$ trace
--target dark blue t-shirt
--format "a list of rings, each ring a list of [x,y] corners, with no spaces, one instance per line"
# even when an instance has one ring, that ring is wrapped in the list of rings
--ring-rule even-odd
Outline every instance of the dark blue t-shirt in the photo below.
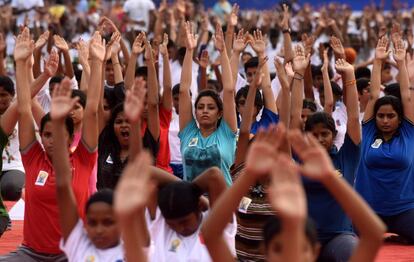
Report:
[[[324,244],[340,233],[349,232],[353,231],[351,221],[345,213],[339,204],[329,192],[324,185],[319,182],[304,177],[303,181],[308,203],[308,215],[315,221],[318,232],[318,238],[321,243]],[[344,143],[338,152],[335,146],[329,153],[335,168],[337,169],[337,175],[342,177],[352,186],[354,182],[356,168],[357,168],[360,157],[360,146],[355,144],[346,133]]]
[[[251,128],[250,133],[255,135],[259,130],[261,128],[265,129],[269,127],[272,124],[277,124],[279,121],[279,115],[265,108],[263,108],[262,114],[260,120],[253,123],[252,124]],[[240,127],[241,121],[240,122],[240,117],[238,117],[238,127]]]
[[[355,184],[356,189],[377,213],[383,216],[392,216],[414,208],[414,124],[405,119],[403,120],[396,134],[389,141],[385,141],[378,133],[376,126],[375,120],[372,119],[362,124],[362,158],[358,168]]]

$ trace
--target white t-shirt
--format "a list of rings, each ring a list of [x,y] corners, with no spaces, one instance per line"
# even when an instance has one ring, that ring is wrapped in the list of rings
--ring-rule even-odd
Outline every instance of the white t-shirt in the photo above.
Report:
[[[341,148],[344,142],[346,131],[347,133],[347,113],[345,104],[342,102],[337,102],[336,105],[335,109],[332,114],[332,117],[335,121],[336,128],[337,132],[337,134],[334,140],[334,143],[338,150]]]
[[[199,228],[195,233],[187,237],[182,236],[178,234],[167,225],[159,209],[157,209],[155,219],[151,221],[147,211],[146,215],[148,227],[151,238],[151,246],[150,250],[149,261],[155,262],[198,261],[202,262],[207,261],[212,261],[202,238],[200,230],[201,226]],[[235,217],[233,217],[233,223],[228,224],[223,233],[224,238],[235,258],[235,237],[237,229],[237,225]],[[208,215],[208,211],[203,213],[202,214],[202,224]]]
[[[149,0],[127,0],[124,5],[123,9],[127,14],[130,19],[134,21],[144,21],[145,25],[144,26],[136,24],[129,24],[127,27],[127,31],[135,30],[148,32],[150,20],[150,11],[154,10],[155,8],[153,1]]]
[[[12,8],[15,8],[19,10],[28,9],[35,7],[41,7],[45,6],[43,0],[12,0],[11,4]],[[30,21],[29,26],[29,27],[33,27],[35,18],[36,16],[36,12],[34,9],[27,12],[22,13],[18,15],[17,14],[16,25],[22,25],[24,24],[25,16],[27,15]]]
[[[4,148],[2,157],[3,159],[3,166],[2,171],[17,170],[22,171],[20,172],[25,172],[22,162],[19,148],[18,129],[18,125],[17,123],[12,133],[9,137],[9,140],[5,148]]]
[[[49,79],[42,88],[37,95],[37,99],[39,103],[44,111],[46,113],[50,112],[51,100],[51,95],[49,89],[49,83],[50,79]],[[75,77],[75,75],[71,80],[71,88],[74,89],[78,89],[78,83]]]
[[[78,222],[73,229],[65,243],[64,244],[63,238],[60,243],[60,248],[66,255],[69,261],[93,261],[100,262],[107,261],[109,262],[124,261],[124,251],[121,242],[116,246],[111,248],[101,250],[103,249],[97,249],[88,237],[83,225],[84,225],[80,218]]]
[[[170,157],[170,162],[176,164],[181,164],[182,162],[182,157],[180,149],[180,140],[178,136],[179,130],[179,115],[175,112],[175,108],[172,111],[172,118],[170,123],[169,134]]]

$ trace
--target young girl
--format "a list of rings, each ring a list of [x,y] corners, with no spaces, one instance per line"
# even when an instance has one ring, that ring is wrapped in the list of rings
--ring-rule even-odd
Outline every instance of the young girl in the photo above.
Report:
[[[357,190],[366,200],[387,225],[389,232],[395,233],[414,244],[414,228],[412,222],[414,218],[414,192],[413,188],[414,178],[414,149],[413,145],[414,133],[414,116],[413,87],[409,87],[409,80],[406,63],[406,52],[399,27],[394,26],[392,36],[394,51],[394,58],[398,64],[401,100],[393,96],[385,96],[380,98],[381,75],[380,73],[383,62],[388,56],[388,40],[386,36],[382,37],[378,42],[371,78],[371,96],[366,107],[362,129],[363,138],[362,147],[362,158],[359,164],[355,183]]]
[[[183,157],[184,175],[184,180],[191,181],[194,179],[209,167],[214,166],[219,167],[223,172],[228,186],[232,185],[230,174],[230,167],[234,160],[234,156],[236,141],[237,122],[236,118],[234,94],[234,83],[232,78],[228,56],[225,46],[223,33],[220,25],[216,26],[215,44],[221,55],[221,63],[223,71],[223,101],[215,91],[207,90],[200,92],[195,103],[195,113],[196,121],[193,117],[191,99],[189,89],[191,85],[191,65],[194,50],[197,44],[197,38],[193,35],[191,24],[187,21],[186,28],[186,51],[181,78],[179,102],[180,113],[179,117],[180,127],[181,152]]]
[[[245,173],[241,175],[234,185],[225,192],[218,200],[209,217],[202,227],[203,238],[214,261],[234,261],[234,257],[223,241],[222,230],[231,218],[233,212],[239,204],[242,197],[252,184],[261,177],[271,175],[272,181],[269,200],[281,220],[281,231],[277,234],[278,230],[272,229],[278,225],[271,222],[265,227],[266,251],[266,260],[271,261],[316,261],[318,254],[318,245],[313,238],[314,234],[308,233],[309,237],[304,237],[308,227],[306,220],[307,211],[305,194],[299,176],[299,172],[308,177],[321,182],[340,203],[354,221],[356,226],[360,233],[360,241],[356,249],[353,253],[350,261],[372,261],[382,243],[382,236],[385,229],[383,224],[367,205],[352,189],[347,183],[337,177],[335,170],[327,153],[314,137],[310,136],[306,140],[300,131],[292,131],[288,136],[295,152],[303,163],[300,167],[291,161],[289,156],[278,150],[286,135],[284,125],[279,125],[257,135],[247,155]]]
[[[28,256],[37,261],[63,261],[65,257],[59,248],[59,240],[61,235],[58,220],[58,209],[56,199],[55,172],[50,161],[54,152],[51,121],[49,113],[42,118],[40,128],[41,144],[36,140],[32,112],[28,76],[31,68],[27,68],[26,63],[33,50],[33,44],[30,39],[29,31],[26,27],[17,39],[15,49],[17,93],[19,118],[19,140],[23,163],[26,171],[25,190],[26,195],[23,245],[15,252],[5,257],[5,261],[19,261]],[[97,155],[96,151],[98,134],[98,129],[96,115],[97,110],[100,76],[105,49],[99,33],[95,33],[90,45],[93,68],[88,91],[88,101],[85,109],[82,140],[75,151],[71,156],[71,162],[73,169],[72,185],[78,206],[81,207],[78,211],[82,218],[84,214],[84,206],[89,196],[89,180]],[[70,118],[62,122],[66,128],[66,134],[64,142],[69,150],[73,134],[73,122]]]

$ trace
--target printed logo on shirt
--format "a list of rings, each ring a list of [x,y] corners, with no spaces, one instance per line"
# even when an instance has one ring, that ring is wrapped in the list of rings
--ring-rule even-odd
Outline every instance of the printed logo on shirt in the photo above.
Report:
[[[336,125],[339,126],[341,126],[341,123],[339,119],[336,120]]]
[[[113,160],[112,159],[110,154],[106,160],[106,163],[111,164],[113,164]]]
[[[239,209],[238,207],[239,212],[243,213],[247,213],[248,208],[252,201],[253,200],[247,197],[243,197],[240,202],[239,205]]]
[[[95,257],[92,255],[91,255],[86,258],[86,262],[94,262],[95,261]]]
[[[382,139],[376,139],[372,145],[371,146],[372,148],[377,149],[381,146],[382,142],[383,142]]]
[[[189,145],[187,146],[192,147],[197,146],[198,142],[198,138],[196,136],[194,139],[193,137],[190,141]]]
[[[44,186],[45,185],[49,174],[48,173],[44,171],[40,171],[38,175],[36,180],[35,185],[42,186]]]
[[[181,243],[179,239],[175,239],[171,241],[171,245],[169,249],[170,252],[176,252],[180,244]]]
[[[340,170],[336,170],[335,172],[336,176],[340,178],[341,177],[343,177],[343,175]]]

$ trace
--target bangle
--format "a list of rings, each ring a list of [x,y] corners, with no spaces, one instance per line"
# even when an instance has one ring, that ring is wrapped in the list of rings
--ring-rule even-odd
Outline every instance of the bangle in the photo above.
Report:
[[[289,28],[285,29],[283,29],[282,32],[283,34],[288,33],[290,34],[291,33],[291,29]]]
[[[346,81],[344,85],[346,87],[353,85],[357,84],[356,83],[356,80],[354,79],[352,80]]]
[[[299,73],[295,72],[293,78],[297,80],[303,80],[304,78],[304,76]]]
[[[116,64],[120,65],[120,63],[118,61],[117,63],[113,63],[113,65],[118,65]]]

